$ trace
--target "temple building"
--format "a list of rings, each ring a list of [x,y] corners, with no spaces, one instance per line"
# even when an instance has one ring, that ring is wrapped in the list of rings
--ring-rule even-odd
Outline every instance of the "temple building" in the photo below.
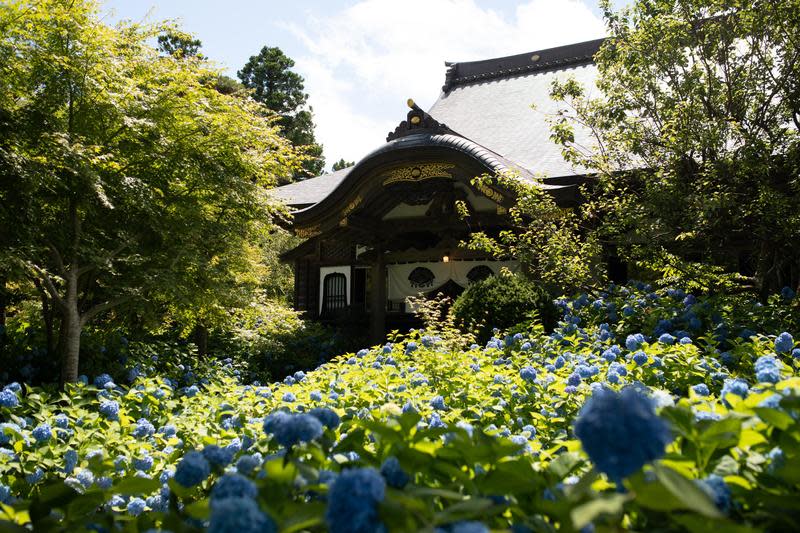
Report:
[[[345,316],[362,321],[376,343],[390,330],[414,325],[412,297],[425,293],[456,296],[473,282],[499,273],[501,268],[519,269],[515,261],[496,261],[485,254],[458,247],[475,230],[492,234],[513,228],[506,211],[514,204],[513,192],[497,186],[472,185],[474,176],[511,172],[519,179],[536,183],[550,192],[561,207],[574,206],[579,200],[579,185],[588,179],[583,169],[573,167],[562,158],[560,147],[551,140],[549,118],[559,109],[548,94],[554,79],[571,77],[593,89],[597,70],[592,60],[603,40],[593,41],[482,61],[448,63],[440,97],[426,113],[409,99],[410,112],[382,144],[349,168],[277,188],[274,193],[293,209],[292,230],[306,241],[282,256],[295,267],[295,306],[309,317],[326,320]],[[579,131],[575,142],[591,144]],[[457,211],[457,204],[467,208],[466,218]]]

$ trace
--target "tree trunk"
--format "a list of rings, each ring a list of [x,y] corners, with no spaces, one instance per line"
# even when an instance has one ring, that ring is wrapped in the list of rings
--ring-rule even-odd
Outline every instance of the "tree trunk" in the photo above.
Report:
[[[80,338],[83,325],[78,305],[77,282],[77,275],[72,271],[66,277],[66,296],[64,302],[61,325],[61,339],[62,343],[61,364],[61,383],[63,384],[77,381],[79,368]]]
[[[63,342],[62,351],[62,371],[61,378],[62,384],[77,381],[78,373],[81,329],[80,318],[77,309],[71,309],[66,312],[61,326]]]

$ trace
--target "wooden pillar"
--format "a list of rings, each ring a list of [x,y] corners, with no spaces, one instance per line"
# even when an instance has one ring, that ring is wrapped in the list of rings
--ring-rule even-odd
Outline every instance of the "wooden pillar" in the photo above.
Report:
[[[386,289],[386,268],[382,248],[376,249],[377,257],[373,263],[371,269],[372,283],[370,327],[370,341],[375,344],[384,342],[385,336],[386,300],[387,302]]]

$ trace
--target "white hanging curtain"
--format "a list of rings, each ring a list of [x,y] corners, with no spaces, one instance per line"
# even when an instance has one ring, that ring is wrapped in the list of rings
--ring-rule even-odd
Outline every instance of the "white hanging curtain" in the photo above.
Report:
[[[504,266],[512,272],[517,272],[520,264],[516,261],[452,261],[446,262],[423,262],[387,265],[388,281],[388,298],[394,301],[403,300],[408,297],[433,291],[451,280],[465,289],[469,284],[468,274],[473,268],[483,265],[489,268],[494,275],[498,275]],[[423,272],[418,272],[416,277],[411,275],[417,268],[427,269],[432,275],[425,276]]]

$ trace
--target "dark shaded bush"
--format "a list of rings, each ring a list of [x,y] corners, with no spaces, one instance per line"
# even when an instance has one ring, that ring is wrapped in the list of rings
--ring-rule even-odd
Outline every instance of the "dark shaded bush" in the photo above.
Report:
[[[545,290],[534,283],[519,276],[511,276],[493,276],[473,284],[454,302],[452,310],[458,326],[465,330],[476,333],[479,341],[485,342],[491,337],[493,328],[506,329],[532,318],[541,322],[548,331],[556,325],[558,312],[550,296]]]

